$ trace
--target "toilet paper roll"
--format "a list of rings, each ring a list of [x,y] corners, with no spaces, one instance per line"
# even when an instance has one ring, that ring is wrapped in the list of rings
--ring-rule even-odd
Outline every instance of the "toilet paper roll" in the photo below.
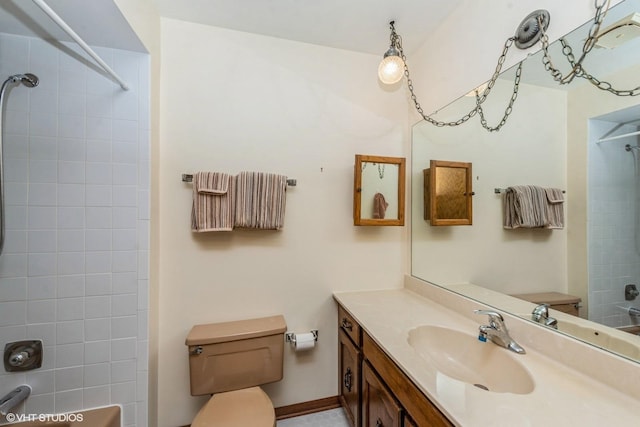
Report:
[[[315,336],[311,333],[303,333],[299,334],[295,334],[295,352],[301,351],[305,351],[314,348],[315,344]]]

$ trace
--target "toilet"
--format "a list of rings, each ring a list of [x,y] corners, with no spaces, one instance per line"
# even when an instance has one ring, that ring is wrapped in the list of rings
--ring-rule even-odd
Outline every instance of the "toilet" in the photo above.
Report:
[[[186,338],[189,354],[189,361],[191,396],[213,395],[200,410],[192,422],[190,427],[275,427],[275,411],[271,401],[260,385],[278,381],[283,378],[283,354],[286,325],[283,315],[228,322],[197,325],[193,327]]]

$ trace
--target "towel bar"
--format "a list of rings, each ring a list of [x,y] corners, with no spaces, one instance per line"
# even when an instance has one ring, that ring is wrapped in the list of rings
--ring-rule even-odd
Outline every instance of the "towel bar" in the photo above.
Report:
[[[187,173],[181,175],[182,182],[186,182],[189,183],[193,181],[193,174],[185,174]],[[287,185],[290,186],[296,186],[297,184],[297,180],[295,179],[287,179]]]
[[[494,188],[494,192],[495,194],[499,194],[507,190],[504,188]],[[562,190],[562,193],[564,194],[567,192],[564,190]]]

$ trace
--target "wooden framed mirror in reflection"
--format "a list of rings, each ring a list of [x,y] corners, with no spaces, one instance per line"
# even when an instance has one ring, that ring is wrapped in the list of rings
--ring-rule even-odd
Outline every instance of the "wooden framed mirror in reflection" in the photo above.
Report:
[[[365,155],[356,154],[355,158],[354,173],[354,225],[361,226],[404,226],[405,185],[405,158]]]

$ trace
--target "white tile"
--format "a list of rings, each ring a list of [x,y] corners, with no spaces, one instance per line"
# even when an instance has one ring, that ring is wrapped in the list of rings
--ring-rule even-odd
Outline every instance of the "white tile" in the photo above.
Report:
[[[48,160],[29,160],[29,183],[57,183],[58,165],[56,161]]]
[[[60,92],[59,99],[59,111],[61,115],[85,116],[86,111],[86,105],[85,98],[84,94],[64,92]]]
[[[111,338],[114,339],[123,338],[136,337],[137,333],[137,316],[127,316],[125,317],[115,317],[111,318]]]
[[[119,207],[136,206],[137,204],[137,198],[138,196],[137,187],[133,186],[113,186],[113,206]]]
[[[85,183],[85,162],[74,162],[60,161],[58,164],[58,182],[64,184],[81,184]]]
[[[105,406],[110,403],[110,386],[106,385],[107,386],[92,387],[88,387],[83,389],[83,395],[84,403],[85,407],[89,408]],[[145,426],[141,424],[140,427]]]
[[[25,220],[27,216],[28,216],[28,228],[32,230],[52,229],[56,228],[56,207],[46,207],[30,206],[28,209],[28,215],[25,216]],[[8,215],[10,212],[8,210]]]
[[[56,325],[56,338],[57,344],[64,344],[79,343],[84,341],[84,322],[80,320],[64,322],[58,322]]]
[[[18,302],[0,302],[0,327],[26,324],[25,317],[27,303],[24,301],[20,301]]]
[[[55,394],[55,413],[60,413],[76,411],[82,409],[82,402],[83,394],[82,389],[73,389],[75,390],[64,391],[60,391]]]
[[[0,327],[0,342],[7,343],[15,341],[27,340],[27,327],[24,325],[14,325],[12,326],[6,326]]]
[[[138,177],[138,169],[137,165],[133,164],[113,164],[113,184],[118,185],[136,185]]]
[[[27,266],[28,258],[27,254],[4,254],[0,259],[0,278],[22,277],[27,275]]]
[[[111,363],[111,380],[112,384],[126,382],[131,381],[135,381],[136,376],[136,372],[135,367],[136,365],[134,360],[128,360],[126,361],[117,361]],[[134,392],[131,401],[134,401],[135,397],[135,390]]]
[[[148,251],[138,251],[138,279],[147,280],[149,279],[149,256]]]
[[[56,312],[56,300],[35,300],[27,302],[27,323],[33,324],[40,323],[55,322]]]
[[[138,149],[137,145],[127,142],[114,142],[112,146],[112,159],[114,163],[136,164],[138,160]]]
[[[58,112],[57,94],[56,90],[46,89],[39,86],[34,90],[30,91],[29,95],[30,101],[30,112],[41,113],[57,114]]]
[[[27,284],[28,296],[29,300],[46,299],[51,299],[56,297],[57,280],[57,276],[43,276],[39,277],[29,277]]]
[[[148,364],[148,341],[137,341],[137,355],[138,353],[137,362],[137,372],[146,371],[149,369]]]
[[[59,275],[68,275],[81,274],[85,273],[85,253],[81,252],[58,252],[57,270]]]
[[[29,123],[29,116],[26,112],[11,110],[5,111],[4,130],[7,134],[22,135],[26,135],[30,134]],[[41,133],[38,135],[47,135],[47,133]],[[53,134],[55,135],[55,130]]]
[[[138,340],[148,340],[148,310],[137,310],[138,332]]]
[[[58,252],[75,252],[84,251],[85,247],[85,231],[81,229],[60,229],[58,232]]]
[[[138,219],[143,220],[150,220],[150,208],[149,191],[146,190],[138,192]]]
[[[119,339],[111,341],[111,360],[116,361],[132,359],[136,359],[136,347],[137,343],[135,338],[130,338],[126,339]]]
[[[87,228],[111,228],[112,224],[112,208],[108,207],[86,207],[86,220]]]
[[[0,279],[0,302],[19,301],[23,301],[27,299],[27,279],[23,277],[24,278],[4,278]]]
[[[82,388],[83,384],[83,367],[73,367],[60,369],[55,370],[55,387],[56,391],[63,391],[75,389]]]
[[[27,183],[5,182],[5,203],[7,206],[16,205],[26,205],[30,197],[29,192],[29,186]],[[54,203],[55,205],[55,198]]]
[[[85,225],[85,209],[82,207],[59,207],[57,210],[57,222],[58,228],[63,229],[82,229]]]
[[[121,142],[132,142],[137,143],[138,127],[137,121],[133,120],[124,120],[116,119],[112,121],[113,129],[113,140]],[[137,152],[137,146],[136,149]]]
[[[113,251],[112,254],[112,272],[132,272],[137,271],[137,264],[138,260],[137,257],[138,253],[134,251]]]
[[[110,185],[112,182],[112,167],[111,163],[101,162],[90,162],[86,164],[86,183],[96,185]]]
[[[113,229],[112,233],[113,243],[113,250],[116,251],[126,251],[124,250],[132,251],[137,249],[137,239],[136,230],[132,229]]]
[[[90,274],[101,273],[108,273],[112,271],[112,252],[107,252],[97,251],[95,252],[87,252],[85,257],[86,267],[86,273]]]
[[[151,137],[150,134],[150,130],[146,129],[141,129],[139,133],[139,159],[144,162],[150,162],[150,141]]]
[[[28,218],[27,212],[29,208],[25,206],[15,206],[5,205],[5,210],[6,220],[5,225],[7,230],[16,229],[20,229],[20,230],[28,228],[27,218]]]
[[[112,158],[112,145],[110,141],[93,140],[89,140],[87,143],[87,162],[97,162],[110,163]]]
[[[113,100],[113,115],[115,119],[133,120],[137,120],[138,116],[138,99],[137,95],[134,91],[131,90],[127,91],[120,91],[115,94]]]
[[[65,298],[80,297],[84,296],[85,286],[85,275],[58,275],[57,294],[57,298]]]
[[[58,145],[58,160],[65,161],[85,161],[86,157],[86,142],[81,139],[77,139],[59,138]]]
[[[92,364],[85,366],[84,371],[84,387],[93,387],[106,385],[110,383],[111,372],[110,371],[110,363],[99,363],[97,364]]]
[[[28,276],[49,276],[57,274],[57,258],[55,253],[32,253],[28,255]]]
[[[89,319],[85,320],[85,341],[94,341],[109,340],[111,332],[111,323],[109,318],[102,318],[98,319]]]
[[[107,295],[111,293],[111,274],[108,273],[104,274],[90,274],[86,275],[86,295],[88,296]]]
[[[23,254],[27,252],[27,231],[23,230],[10,230],[5,230],[5,239],[3,253],[10,254],[10,253],[17,254]]]
[[[85,138],[85,117],[80,115],[58,114],[58,136],[62,138],[74,138],[81,139]]]
[[[86,342],[84,345],[84,364],[88,365],[110,361],[110,341],[105,340],[101,341],[96,341]],[[109,380],[109,376],[107,376],[107,383]],[[111,365],[107,364],[105,365],[108,367]],[[106,370],[109,372],[109,369]]]
[[[87,251],[107,251],[111,250],[112,231],[109,229],[90,229],[86,230],[85,237],[85,246]]]
[[[87,319],[107,317],[111,316],[111,301],[109,296],[86,296],[84,302],[86,317]]]
[[[26,404],[25,408],[27,413],[34,414],[44,414],[55,413],[55,405],[54,394],[50,393],[51,394],[32,395],[26,400],[25,404]]]
[[[29,114],[29,135],[34,136],[52,137],[58,134],[58,115],[50,113],[34,113]],[[7,132],[12,133],[20,133],[21,128],[18,128],[18,131],[14,132],[10,131],[10,127],[17,126],[22,126],[21,121],[16,124],[11,124],[14,120],[17,121],[22,118],[13,118],[13,120],[6,119],[8,123]],[[23,121],[26,117],[22,119]]]
[[[123,229],[127,228],[134,229],[137,224],[137,209],[132,207],[113,207],[113,228]]]
[[[74,344],[57,345],[56,348],[55,361],[56,359],[56,368],[64,368],[71,367],[80,366],[84,364],[84,343],[76,343]]]
[[[150,189],[150,163],[147,161],[140,161],[139,165],[138,188],[143,189]]]
[[[137,312],[137,299],[136,294],[122,294],[118,295],[111,295],[111,312],[112,316],[122,316],[135,315]]]
[[[4,155],[7,160],[12,159],[28,159],[30,155],[29,152],[29,140],[28,136],[24,135],[4,135],[3,145],[5,153]]]
[[[110,118],[100,117],[87,117],[87,139],[94,140],[111,140],[112,136],[112,121]]]
[[[85,205],[85,186],[82,184],[59,184],[58,187],[58,205],[66,207],[77,207]]]
[[[147,310],[149,307],[148,294],[148,290],[149,284],[148,280],[138,280],[138,310]]]
[[[28,245],[29,251],[34,252],[55,252],[57,248],[57,232],[54,230],[38,230],[34,231],[28,231]]]
[[[107,207],[112,206],[112,186],[108,185],[86,185],[86,206],[102,206]]]
[[[88,117],[103,117],[108,118],[112,117],[112,97],[107,94],[88,94],[86,98],[87,106],[86,110]]]
[[[55,206],[57,203],[56,183],[29,183],[28,203],[32,206]],[[8,188],[7,197],[9,198],[11,195]]]
[[[84,297],[78,297],[74,298],[57,298],[57,321],[81,320],[84,319]]]
[[[58,139],[54,136],[39,136],[29,135],[29,156],[31,160],[58,160]]]
[[[150,225],[148,220],[139,220],[137,227],[137,236],[138,234],[137,241],[138,249],[143,250],[149,250],[149,233]]]
[[[42,323],[40,324],[31,324],[27,325],[27,336],[31,339],[38,339],[43,341],[43,369],[46,369],[45,364],[50,363],[53,368],[53,353],[49,353],[48,349],[53,349],[56,341],[55,337],[56,331],[55,323]]]
[[[29,178],[29,163],[28,159],[14,158],[5,158],[4,167],[5,178],[5,182],[19,182],[24,183],[28,182]]]
[[[137,274],[134,272],[125,272],[121,273],[114,273],[112,277],[113,285],[112,294],[134,293],[137,291]]]
[[[119,404],[127,406],[127,405],[135,402],[136,395],[135,392],[135,381],[130,381],[126,382],[122,382],[117,384],[112,384],[111,389],[111,398],[113,403]],[[131,424],[124,423],[125,426]],[[125,418],[123,413],[123,419]]]

